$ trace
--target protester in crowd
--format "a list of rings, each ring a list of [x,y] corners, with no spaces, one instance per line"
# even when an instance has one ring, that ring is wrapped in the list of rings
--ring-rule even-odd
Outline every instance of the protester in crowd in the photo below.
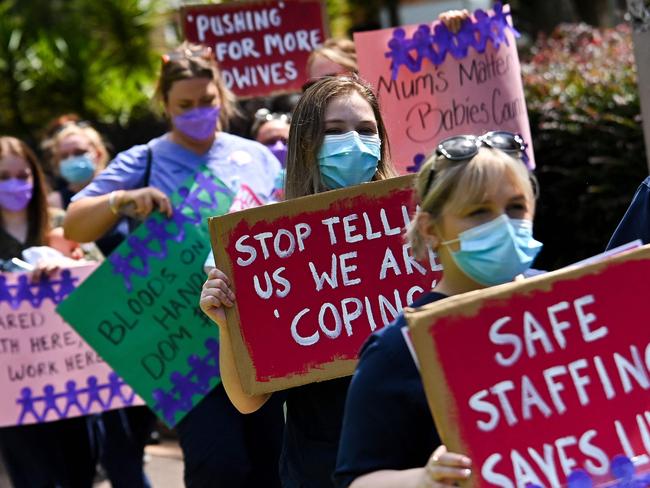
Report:
[[[235,193],[244,181],[261,199],[268,199],[272,195],[280,164],[267,148],[256,142],[237,137],[223,131],[233,111],[233,96],[225,87],[210,48],[186,44],[163,56],[157,94],[171,123],[170,131],[162,136],[118,154],[108,167],[78,194],[73,197],[65,221],[66,235],[77,240],[90,242],[109,230],[125,212],[141,220],[156,209],[169,216],[172,212],[169,197],[179,186],[198,172],[204,164]],[[177,425],[185,466],[185,483],[189,488],[222,486],[235,487],[275,486],[279,484],[277,470],[283,420],[283,414],[280,401],[272,402],[254,416],[241,416],[228,400],[222,386],[217,386]]]
[[[289,139],[286,170],[285,197],[290,199],[375,180],[382,180],[396,175],[390,159],[389,144],[377,100],[369,86],[354,75],[358,71],[353,42],[339,39],[327,41],[322,48],[313,52],[308,62],[310,81],[304,88],[304,93],[293,113]],[[303,487],[312,488],[331,487],[349,377],[291,389],[286,392],[287,417],[280,470],[284,488]],[[220,326],[220,366],[224,385],[233,404],[242,412],[254,412],[271,399],[271,394],[250,396],[243,392],[235,366],[231,341],[226,327],[223,306],[233,307],[234,295],[229,286],[229,278],[217,268],[211,270],[204,285],[200,303],[204,312]],[[468,17],[467,11],[450,11],[439,17],[454,33]],[[321,56],[338,65],[319,63]]]
[[[50,204],[60,208],[67,208],[73,195],[77,193],[105,168],[109,158],[107,149],[99,133],[86,122],[67,122],[50,138],[42,145],[47,148],[51,155],[52,168],[58,178],[55,184],[55,189],[50,198]]]
[[[432,290],[415,301],[412,306],[416,307],[455,295],[511,281],[530,267],[541,246],[532,236],[535,196],[532,177],[521,158],[524,147],[522,139],[508,132],[492,132],[477,138],[473,136],[457,136],[441,141],[435,154],[425,162],[415,181],[415,193],[420,205],[408,234],[414,253],[423,259],[429,246],[435,250],[444,270],[443,277]],[[419,372],[402,334],[402,329],[407,324],[401,314],[392,324],[372,334],[364,346],[348,394],[335,476],[337,487],[414,488],[453,486],[471,476],[471,461],[466,456],[449,452],[442,446],[428,406]]]
[[[376,98],[369,86],[355,77],[328,77],[319,81],[306,91],[295,109],[289,136],[285,196],[290,199],[376,180],[383,180],[395,174],[389,158],[389,149],[384,126]],[[344,405],[349,379],[343,378],[294,388],[273,396],[286,397],[287,414],[282,458],[280,468],[283,488],[301,487],[316,488],[331,487]],[[232,307],[234,298],[227,278],[219,269],[212,269],[204,286],[200,301],[202,310],[220,326],[220,365],[222,380],[230,398],[239,411],[246,413],[255,412],[273,397],[269,394],[249,396],[243,391],[235,366],[231,341],[225,322],[223,306]]]
[[[47,132],[51,135],[43,142],[42,147],[50,156],[51,168],[56,176],[55,183],[57,190],[51,193],[48,199],[51,205],[61,208],[67,208],[73,195],[77,193],[105,168],[108,160],[108,151],[99,133],[87,122],[79,120],[78,116],[64,115],[55,120],[59,121]],[[149,487],[150,485],[143,468],[144,447],[149,439],[155,425],[155,415],[146,407],[133,407],[126,409],[117,409],[101,414],[96,425],[99,436],[101,463],[113,487]],[[124,239],[128,233],[128,222],[124,218],[95,241],[102,254],[109,255]]]
[[[255,119],[251,131],[252,138],[269,148],[269,149],[280,162],[284,168],[286,164],[287,146],[291,116],[287,113],[277,113],[265,108],[260,108],[255,114]]]
[[[54,184],[56,189],[50,195],[48,199],[51,206],[66,209],[73,195],[77,193],[105,168],[109,158],[107,149],[100,134],[87,122],[68,120],[58,127],[48,139],[43,142],[42,147],[50,156],[51,168],[55,177]],[[109,255],[124,239],[128,233],[128,222],[124,218],[94,242],[105,256]]]
[[[645,244],[650,243],[650,177],[647,177],[641,184],[637,190],[629,207],[618,225],[607,246],[608,250],[628,243],[639,238]]]
[[[52,158],[50,143],[51,138],[64,127],[69,124],[76,123],[84,123],[79,115],[73,112],[63,114],[51,120],[43,129],[41,139],[42,139],[41,146],[42,159],[45,164],[44,170],[47,178],[53,178],[52,169],[49,164]]]
[[[0,428],[0,447],[14,488],[54,487],[91,488],[95,472],[97,457],[96,445],[93,438],[91,417],[84,416],[75,418],[39,424]],[[20,139],[0,136],[0,259],[6,262],[14,258],[23,258],[23,251],[34,246],[48,246],[50,226],[47,202],[47,186],[41,166],[33,152]],[[31,262],[37,269],[32,277],[35,281],[43,273],[49,274],[57,269],[59,263],[51,260]]]

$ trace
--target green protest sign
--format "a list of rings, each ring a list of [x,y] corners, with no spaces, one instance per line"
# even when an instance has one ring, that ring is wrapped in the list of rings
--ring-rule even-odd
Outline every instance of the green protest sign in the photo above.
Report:
[[[174,426],[213,388],[220,382],[218,352],[218,329],[201,311],[198,306],[201,288],[205,278],[203,264],[210,250],[207,217],[227,213],[233,201],[233,192],[205,167],[172,196],[173,216],[169,219],[157,212],[145,220],[107,259],[101,266],[56,309],[169,426]]]

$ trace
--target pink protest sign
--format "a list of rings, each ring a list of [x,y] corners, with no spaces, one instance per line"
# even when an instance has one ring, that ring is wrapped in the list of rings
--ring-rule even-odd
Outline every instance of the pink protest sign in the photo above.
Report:
[[[52,421],[143,403],[97,354],[55,311],[55,306],[66,297],[95,269],[96,264],[63,270],[51,278],[46,278],[37,283],[32,283],[26,273],[5,273],[0,275],[0,391],[0,426],[20,425]]]
[[[401,173],[417,171],[426,157],[434,151],[437,144],[444,138],[461,134],[479,135],[490,130],[505,130],[520,133],[528,146],[526,153],[528,167],[534,168],[531,137],[515,40],[516,33],[509,18],[509,7],[496,4],[493,11],[477,10],[456,35],[439,22],[358,33],[354,36],[361,76],[373,85],[379,98],[383,116],[390,139],[393,162]]]

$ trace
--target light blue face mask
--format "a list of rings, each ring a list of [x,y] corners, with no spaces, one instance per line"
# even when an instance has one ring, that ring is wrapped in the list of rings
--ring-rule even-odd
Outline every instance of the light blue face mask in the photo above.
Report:
[[[370,181],[376,172],[381,152],[381,142],[378,135],[359,135],[355,130],[344,134],[326,135],[318,155],[318,159],[322,180],[326,187],[330,189],[337,189],[359,184]]]
[[[88,153],[77,156],[75,156],[65,159],[60,163],[59,170],[63,178],[70,183],[83,183],[89,181],[95,175],[96,165]]]
[[[452,257],[459,268],[469,277],[481,284],[488,286],[510,282],[518,275],[529,269],[542,247],[542,243],[534,239],[532,235],[533,228],[531,220],[511,219],[504,214],[493,220],[460,233],[457,239],[441,242],[442,246],[460,242],[460,249],[456,251],[449,250]]]

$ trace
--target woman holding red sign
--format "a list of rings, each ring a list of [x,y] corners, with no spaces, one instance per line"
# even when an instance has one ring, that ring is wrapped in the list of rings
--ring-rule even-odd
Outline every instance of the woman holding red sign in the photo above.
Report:
[[[521,158],[524,148],[523,140],[514,133],[496,131],[479,136],[457,136],[442,141],[418,174],[414,188],[420,205],[408,235],[416,254],[425,255],[427,245],[436,251],[444,270],[443,277],[429,293],[420,297],[412,306],[417,307],[451,296],[508,282],[529,269],[542,244],[532,238],[535,197],[533,178]],[[419,372],[403,336],[402,328],[407,324],[401,314],[393,324],[371,335],[361,351],[359,363],[349,389],[335,476],[338,487],[371,488],[421,488],[451,486],[468,478],[472,474],[470,458],[449,452],[441,443],[428,406]]]
[[[285,190],[287,198],[295,198],[391,177],[395,174],[389,159],[388,143],[377,100],[370,87],[355,77],[326,77],[317,82],[307,90],[295,109],[289,135]],[[286,395],[287,411],[283,451],[280,463],[280,470],[283,487],[331,488],[349,377],[294,388],[276,396]],[[205,284],[201,297],[201,309],[220,326],[220,365],[223,383],[230,398],[238,410],[244,413],[255,412],[270,399],[271,394],[251,396],[243,391],[235,365],[231,341],[226,325],[223,306],[230,307],[234,305],[234,295],[229,287],[229,279],[220,271],[214,268]]]

